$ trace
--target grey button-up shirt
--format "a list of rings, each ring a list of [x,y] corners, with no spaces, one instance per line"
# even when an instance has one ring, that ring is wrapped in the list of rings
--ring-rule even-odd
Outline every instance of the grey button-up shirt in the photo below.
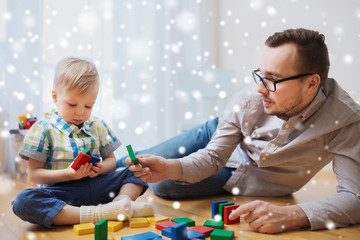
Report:
[[[271,197],[291,194],[301,188],[320,170],[331,161],[338,181],[337,194],[315,201],[298,204],[306,214],[311,224],[311,229],[318,229],[325,228],[328,222],[333,223],[338,227],[360,223],[360,106],[332,79],[328,79],[327,83],[318,93],[310,105],[297,115],[290,118],[286,121],[265,113],[261,98],[255,89],[247,89],[233,96],[224,112],[220,117],[217,129],[212,139],[206,148],[181,159],[183,173],[181,181],[185,181],[190,183],[197,182],[214,174],[223,166],[235,167],[236,171],[224,186],[230,193],[235,186],[240,190],[240,195],[263,196]]]

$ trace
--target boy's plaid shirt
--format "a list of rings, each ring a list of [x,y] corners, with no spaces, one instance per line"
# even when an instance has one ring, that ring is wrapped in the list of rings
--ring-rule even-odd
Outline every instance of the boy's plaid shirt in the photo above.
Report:
[[[80,129],[74,124],[68,123],[58,116],[57,112],[54,112],[51,116],[42,120],[38,120],[29,130],[26,135],[21,149],[19,153],[22,158],[26,160],[32,158],[45,163],[45,169],[62,169],[67,168],[78,155],[81,152],[86,148],[90,151],[91,154],[100,157],[104,157],[114,152],[121,144],[111,129],[107,126],[105,122],[95,117],[91,117],[88,121],[84,122]]]

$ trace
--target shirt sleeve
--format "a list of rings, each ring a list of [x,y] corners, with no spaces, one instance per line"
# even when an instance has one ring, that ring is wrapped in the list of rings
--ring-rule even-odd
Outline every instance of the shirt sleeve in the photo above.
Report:
[[[360,137],[360,123],[358,122],[341,129],[337,135],[328,144],[329,151],[333,151],[333,170],[336,175],[338,183],[336,195],[327,197],[316,201],[298,204],[303,209],[309,220],[312,230],[328,228],[329,229],[360,223],[360,145],[358,140]]]
[[[47,124],[40,120],[36,122],[35,122],[31,128],[30,128],[26,134],[24,139],[23,144],[19,152],[19,154],[24,160],[28,160],[31,158],[35,159],[42,162],[46,162],[49,150],[49,139],[51,139],[49,135],[49,132],[47,128]]]
[[[117,148],[121,146],[121,142],[120,141],[116,136],[115,134],[105,122],[101,120],[98,127],[98,131],[100,143],[100,153],[102,157],[108,156],[110,154],[114,152]]]

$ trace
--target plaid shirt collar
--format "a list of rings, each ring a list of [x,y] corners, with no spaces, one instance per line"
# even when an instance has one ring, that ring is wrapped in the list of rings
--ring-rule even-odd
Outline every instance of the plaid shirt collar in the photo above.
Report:
[[[60,131],[67,135],[68,136],[73,133],[77,135],[80,131],[84,131],[86,134],[91,135],[91,131],[89,121],[87,121],[83,123],[81,128],[80,129],[75,125],[71,123],[69,123],[65,121],[60,117],[59,117],[57,112],[53,112],[50,118],[50,123]]]

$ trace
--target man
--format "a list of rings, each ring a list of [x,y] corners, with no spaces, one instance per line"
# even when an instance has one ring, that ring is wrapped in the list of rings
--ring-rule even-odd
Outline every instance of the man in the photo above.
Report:
[[[255,201],[242,205],[231,214],[231,219],[246,213],[244,219],[251,228],[263,233],[275,233],[298,227],[309,227],[314,230],[325,228],[329,222],[337,227],[360,223],[360,106],[332,79],[328,79],[329,59],[324,35],[312,30],[300,29],[290,29],[283,32],[276,33],[268,38],[265,43],[266,47],[259,66],[252,74],[257,85],[257,93],[247,91],[234,95],[224,112],[220,117],[215,133],[206,147],[197,151],[191,150],[192,154],[179,159],[167,159],[152,155],[138,155],[139,164],[128,167],[141,179],[150,183],[150,187],[158,194],[171,190],[176,191],[175,183],[154,183],[167,179],[196,184],[181,187],[189,189],[211,179],[204,188],[219,189],[250,196],[278,196],[291,194],[301,188],[320,170],[333,160],[333,168],[338,180],[337,194],[316,201],[287,206],[276,206],[263,201]],[[185,134],[182,139],[191,143],[196,142]],[[183,142],[177,142],[177,147],[182,146]],[[161,144],[163,150],[169,144]],[[215,182],[222,182],[219,187]],[[128,158],[125,163],[131,164]],[[201,131],[205,136],[207,131]]]

